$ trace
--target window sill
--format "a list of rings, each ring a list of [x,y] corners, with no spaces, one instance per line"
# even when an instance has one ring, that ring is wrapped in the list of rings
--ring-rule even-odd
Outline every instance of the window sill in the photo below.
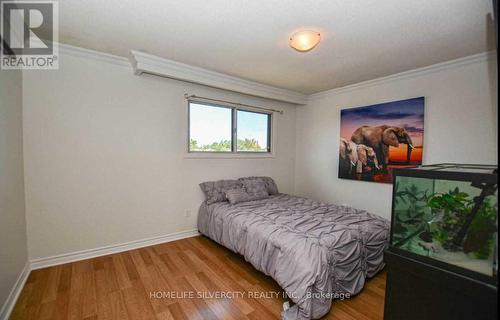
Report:
[[[187,159],[266,159],[275,158],[275,154],[271,152],[272,153],[228,153],[206,152],[194,152],[192,153],[185,153],[184,158]]]

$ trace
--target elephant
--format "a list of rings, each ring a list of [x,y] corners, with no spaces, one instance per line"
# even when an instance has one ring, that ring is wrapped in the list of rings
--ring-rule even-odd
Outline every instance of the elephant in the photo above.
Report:
[[[346,140],[348,139],[341,138],[339,148],[339,172],[341,176],[347,176],[352,174],[354,169],[357,165],[358,159],[357,145],[352,141]]]
[[[410,162],[411,153],[414,148],[413,143],[408,133],[405,128],[383,125],[380,126],[363,126],[356,129],[352,135],[351,140],[358,144],[363,144],[373,148],[379,161],[385,169],[387,167],[389,160],[389,146],[399,147],[399,143],[407,144],[407,162]]]
[[[358,159],[356,167],[356,173],[360,174],[361,173],[368,171],[380,170],[378,160],[374,149],[363,144],[358,144],[357,149]]]
[[[341,176],[351,176],[354,172],[359,174],[371,169],[366,168],[374,168],[378,170],[380,169],[377,158],[376,154],[372,148],[362,144],[356,144],[355,142],[347,140],[341,137],[339,151],[340,155],[339,170]]]

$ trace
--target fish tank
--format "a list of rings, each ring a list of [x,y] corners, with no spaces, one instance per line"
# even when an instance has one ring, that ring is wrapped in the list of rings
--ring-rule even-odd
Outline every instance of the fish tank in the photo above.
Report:
[[[497,246],[498,188],[497,166],[491,165],[450,164],[444,163],[403,169],[394,169],[393,184],[392,223],[390,244],[391,250],[419,261],[490,283],[497,284],[498,258]]]

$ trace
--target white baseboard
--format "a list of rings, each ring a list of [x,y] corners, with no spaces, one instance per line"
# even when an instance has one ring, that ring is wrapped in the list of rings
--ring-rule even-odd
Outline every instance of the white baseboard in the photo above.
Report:
[[[48,257],[30,260],[30,269],[33,270],[58,265],[107,255],[126,251],[158,244],[172,241],[191,237],[199,235],[198,230],[195,229],[191,230],[183,231],[161,236],[155,237],[118,244],[92,249],[85,250],[64,254]]]
[[[25,284],[31,271],[29,263],[27,262],[24,267],[20,274],[4,304],[0,310],[0,320],[7,320],[10,316],[10,315]]]

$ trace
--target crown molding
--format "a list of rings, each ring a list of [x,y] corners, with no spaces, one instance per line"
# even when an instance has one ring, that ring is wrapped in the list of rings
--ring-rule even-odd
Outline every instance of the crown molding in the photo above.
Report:
[[[130,58],[135,75],[140,75],[144,73],[195,83],[217,88],[241,93],[296,104],[307,104],[308,95],[272,86],[259,83],[194,66],[159,57],[132,49]]]
[[[493,51],[489,51],[457,59],[451,60],[436,64],[403,72],[387,76],[361,82],[354,84],[328,90],[309,95],[308,98],[309,101],[314,100],[321,99],[351,91],[369,87],[371,87],[388,83],[416,77],[432,73],[465,66],[470,64],[492,60],[496,60],[496,53]]]
[[[427,74],[460,67],[475,63],[496,60],[496,55],[494,51],[485,52],[424,67],[370,80],[365,81],[308,95],[289,90],[263,84],[193,66],[162,58],[143,52],[132,50],[130,59],[124,57],[60,43],[59,44],[60,53],[76,56],[113,64],[129,68],[132,66],[134,73],[138,75],[146,73],[175,79],[246,94],[300,105],[304,105],[311,101],[355,90],[420,76]]]
[[[119,56],[105,53],[98,51],[83,48],[65,44],[59,42],[59,52],[65,54],[73,56],[86,58],[103,62],[109,63],[126,67],[130,67],[130,63],[126,57]]]
[[[59,43],[59,47],[60,53],[78,57],[81,57],[130,68],[131,64],[135,74],[140,75],[144,73],[166,77],[188,82],[196,83],[222,89],[265,98],[297,104],[306,104],[308,96],[297,92],[263,84],[193,66],[162,58],[153,55],[138,51],[132,50],[130,60],[125,57],[110,54],[61,43]]]

